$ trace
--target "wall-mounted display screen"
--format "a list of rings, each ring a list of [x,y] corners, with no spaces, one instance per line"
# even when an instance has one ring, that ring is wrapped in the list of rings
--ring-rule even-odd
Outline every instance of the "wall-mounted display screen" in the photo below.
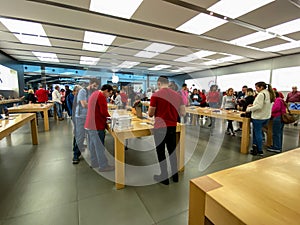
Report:
[[[17,71],[14,70],[9,68],[2,65],[0,65],[0,90],[11,91],[15,91],[13,92],[19,93],[18,75]]]
[[[255,91],[255,83],[262,81],[269,83],[270,81],[270,70],[261,70],[263,71],[258,71],[242,73],[224,75],[220,76],[217,76],[217,84],[221,91],[225,91],[229,88],[232,88],[236,91],[240,91],[242,90],[242,86],[246,85],[250,88],[253,88]]]
[[[276,88],[279,91],[290,91],[292,90],[292,86],[297,86],[298,84],[298,90],[300,85],[299,80],[300,71],[300,67],[288,67],[290,68],[285,68],[277,69],[273,70],[272,77],[272,86]]]
[[[187,84],[189,91],[192,91],[194,89],[203,90],[209,91],[211,85],[215,84],[215,80],[216,78],[215,76],[211,76],[209,77],[205,77],[201,78],[191,79],[185,80],[186,85]]]

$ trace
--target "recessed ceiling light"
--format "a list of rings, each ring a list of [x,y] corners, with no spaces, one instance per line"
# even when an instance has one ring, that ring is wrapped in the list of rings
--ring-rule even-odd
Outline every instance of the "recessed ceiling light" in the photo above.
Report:
[[[276,1],[274,0],[223,0],[219,1],[207,9],[210,11],[212,11],[221,15],[234,19],[257,9],[271,2]]]
[[[258,32],[257,32],[241,37],[230,41],[230,43],[237,45],[244,46],[248,45],[262,41],[270,39],[275,37],[275,36],[270,34],[266,32],[262,32],[260,31]]]
[[[277,52],[286,50],[296,48],[300,48],[300,41],[293,41],[295,42],[291,42],[278,45],[272,46],[262,49],[260,50],[264,51],[273,52]]]
[[[100,58],[91,57],[81,56],[80,59],[80,64],[89,65],[97,65],[98,61],[99,63]]]
[[[118,17],[129,19],[130,19],[142,2],[144,0],[91,0],[90,5],[90,10],[93,11]]]
[[[185,32],[199,35],[211,30],[228,22],[228,21],[212,16],[202,13],[199,14],[191,19],[175,29],[178,30],[183,31]]]
[[[59,62],[59,61],[56,54],[55,53],[51,53],[37,52],[33,52],[35,51],[31,52],[41,61],[50,62]]]
[[[13,32],[16,37],[23,43],[39,45],[51,46],[51,44],[44,30],[42,25],[39,23],[30,22],[11,19],[1,18],[0,19],[4,26],[6,26],[9,31]]]
[[[164,44],[156,43],[152,43],[142,51],[141,51],[134,55],[137,57],[150,58],[156,57],[155,56],[159,55],[159,54],[169,50],[175,46]]]
[[[283,35],[292,33],[300,31],[300,18],[280,24],[267,29],[268,32],[272,32],[276,34]]]
[[[200,59],[206,57],[210,55],[216,54],[216,52],[209,51],[203,50],[196,52],[183,57],[178,58],[172,61],[184,62],[188,62],[193,61],[197,59]]]
[[[237,60],[244,58],[245,57],[235,55],[231,55],[231,56],[224,57],[216,60],[212,60],[207,62],[204,62],[204,65],[214,65],[223,63],[228,62],[234,61]]]
[[[169,65],[157,65],[157,66],[150,68],[147,70],[151,70],[155,71],[164,69],[172,67]]]
[[[100,33],[85,31],[84,37],[84,41],[82,49],[85,50],[101,52],[105,52],[115,39],[116,37],[115,35],[111,35]]]
[[[139,64],[140,64],[140,62],[128,61],[124,61],[124,62],[117,66],[117,67],[122,68],[131,68]]]

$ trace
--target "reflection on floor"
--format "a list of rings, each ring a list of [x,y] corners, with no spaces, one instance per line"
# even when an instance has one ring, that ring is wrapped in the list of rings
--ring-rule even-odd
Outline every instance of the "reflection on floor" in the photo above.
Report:
[[[205,119],[199,119],[200,123],[196,126],[186,125],[186,158],[188,159],[184,173],[180,174],[180,182],[164,186],[160,184],[153,184],[145,186],[128,186],[122,190],[116,190],[113,182],[104,178],[89,167],[83,159],[77,166],[71,163],[72,154],[71,150],[72,132],[70,118],[60,122],[50,119],[50,132],[44,132],[43,127],[39,125],[39,146],[31,145],[30,131],[28,126],[14,132],[11,136],[0,141],[0,225],[77,225],[90,225],[97,224],[113,225],[117,224],[124,225],[187,225],[189,180],[213,172],[259,159],[261,157],[240,154],[240,133],[235,137],[223,134],[227,123],[216,119],[215,129],[208,128],[205,124]],[[147,166],[156,162],[156,156],[149,138],[128,141],[129,150],[125,151],[127,164],[134,166]],[[298,147],[298,127],[290,125],[285,127],[284,134],[284,151]],[[113,138],[107,134],[106,143],[109,152],[113,153]],[[275,154],[265,151],[265,158]],[[43,124],[41,120],[39,124]]]

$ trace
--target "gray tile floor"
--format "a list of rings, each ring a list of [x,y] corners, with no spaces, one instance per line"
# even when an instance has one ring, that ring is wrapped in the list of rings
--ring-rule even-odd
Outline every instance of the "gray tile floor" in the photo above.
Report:
[[[51,120],[50,125],[51,132],[43,132],[43,125],[39,125],[39,146],[31,145],[29,125],[14,132],[11,136],[0,141],[0,225],[91,225],[95,224],[112,225],[120,224],[125,225],[186,225],[188,220],[188,207],[189,179],[259,159],[250,155],[239,154],[240,136],[235,137],[224,135],[224,129],[226,125],[223,121],[216,121],[216,128],[212,131],[204,126],[186,126],[186,158],[188,159],[184,173],[180,174],[180,182],[164,186],[160,184],[153,184],[145,186],[128,186],[122,190],[115,190],[113,182],[104,178],[90,168],[83,159],[77,166],[71,163],[72,130],[69,118],[61,122]],[[151,150],[145,152],[129,149],[126,153],[126,162],[133,165],[151,164],[155,160],[155,152]],[[285,127],[284,144],[285,151],[298,147],[298,128],[291,125]],[[112,153],[113,145],[113,138],[107,134],[106,146]],[[129,142],[129,147],[133,148],[149,139]],[[274,154],[265,152],[265,158]],[[145,145],[139,148],[145,149]]]

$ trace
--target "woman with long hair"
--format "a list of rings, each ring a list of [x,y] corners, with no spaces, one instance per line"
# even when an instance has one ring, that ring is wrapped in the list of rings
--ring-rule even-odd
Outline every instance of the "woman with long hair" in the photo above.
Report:
[[[234,110],[236,105],[236,97],[234,96],[234,92],[233,88],[229,88],[226,92],[226,95],[223,96],[222,101],[221,109],[232,110]],[[236,135],[233,128],[233,121],[231,120],[227,120],[228,122],[227,131],[226,129],[226,134],[234,136]]]
[[[265,126],[268,122],[271,117],[271,113],[272,105],[275,99],[275,95],[271,85],[261,81],[262,82],[257,82],[255,85],[256,90],[258,93],[253,103],[248,106],[246,110],[248,112],[252,112],[251,116],[252,120],[253,130],[252,135],[253,133],[253,139],[252,150],[249,152],[253,155],[263,155],[262,142],[263,144],[262,130],[263,126]]]

